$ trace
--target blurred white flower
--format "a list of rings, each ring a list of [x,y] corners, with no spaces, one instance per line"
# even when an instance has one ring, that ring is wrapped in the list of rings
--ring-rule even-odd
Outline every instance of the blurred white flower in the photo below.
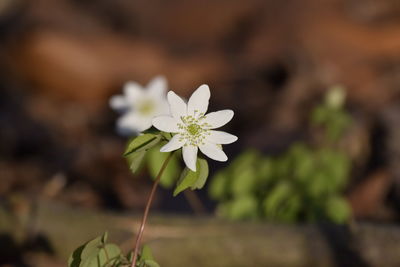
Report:
[[[157,76],[150,81],[146,87],[143,87],[135,82],[129,82],[124,85],[123,91],[124,95],[118,95],[111,97],[109,104],[110,104],[111,108],[122,113],[122,115],[117,122],[117,128],[118,132],[124,135],[134,135],[148,129],[152,126],[152,119],[156,116],[164,114],[169,114],[168,104],[166,99],[167,81],[163,76]]]
[[[153,126],[162,131],[166,132],[175,133],[171,140],[161,148],[160,152],[168,152],[182,148],[183,159],[187,167],[193,171],[196,171],[196,166],[198,149],[208,157],[217,161],[226,161],[228,156],[223,152],[221,144],[229,144],[234,142],[239,138],[226,132],[211,130],[223,126],[231,120],[234,114],[233,110],[222,110],[205,115],[208,108],[210,93],[208,85],[201,85],[191,96],[187,104],[177,95],[173,91],[169,91],[167,96],[171,114],[170,116],[158,116],[153,119]]]
[[[345,104],[346,98],[346,90],[343,86],[339,85],[334,85],[336,86],[331,87],[326,94],[325,98],[325,102],[328,106],[332,108],[337,109],[341,108]]]

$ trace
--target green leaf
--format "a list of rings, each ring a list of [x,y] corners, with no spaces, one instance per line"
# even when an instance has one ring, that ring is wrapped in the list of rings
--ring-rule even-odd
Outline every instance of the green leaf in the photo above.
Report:
[[[301,143],[294,143],[289,149],[288,154],[294,164],[296,164],[300,161],[305,157],[309,157],[310,153],[310,150],[305,144]]]
[[[142,163],[146,152],[144,149],[143,151],[139,151],[134,153],[132,153],[126,156],[127,161],[130,169],[132,173],[134,173],[138,170]]]
[[[275,181],[277,177],[276,176],[274,171],[275,163],[274,165],[274,160],[271,158],[262,158],[258,159],[259,165],[255,167],[257,168],[256,171],[259,184],[256,186],[267,186],[271,183]]]
[[[162,133],[164,133],[154,127],[152,127],[142,132],[142,134],[149,134],[158,135]]]
[[[148,245],[144,245],[141,252],[140,259],[143,260],[154,260],[154,258],[152,254],[151,249]]]
[[[310,178],[312,175],[316,165],[311,153],[307,153],[309,154],[304,154],[302,157],[297,160],[296,166],[293,170],[293,173],[295,177],[300,183],[305,184],[309,183]]]
[[[155,261],[150,248],[148,245],[144,245],[141,252],[139,257],[138,264],[136,264],[140,267],[160,267],[160,265]]]
[[[330,120],[327,123],[327,134],[331,141],[336,141],[340,139],[350,124],[351,123],[351,119],[349,115],[343,110],[338,110],[333,112],[332,112]]]
[[[187,168],[187,167],[183,170],[179,179],[176,187],[173,194],[175,196],[184,190],[190,187],[192,190],[197,189],[201,189],[204,185],[207,179],[209,172],[209,170],[208,165],[206,160],[199,158],[197,159],[196,168],[197,172],[194,172]]]
[[[112,266],[117,263],[120,259],[122,257],[120,248],[117,245],[108,243],[110,244],[105,244],[103,248],[100,249],[98,256],[98,262],[100,266],[109,267],[107,266]]]
[[[325,123],[329,118],[329,110],[327,107],[320,105],[321,106],[317,106],[312,112],[311,117],[311,123],[315,125],[321,125]]]
[[[102,244],[102,237],[99,237],[87,242],[79,247],[73,252],[68,261],[69,267],[81,267],[83,263],[82,262],[88,258],[93,251],[97,251],[99,246],[100,248]]]
[[[96,254],[96,256],[103,244],[102,242],[103,236],[99,236],[101,237],[96,237],[96,238],[88,242],[87,242],[82,251],[81,258],[83,260],[85,260],[89,258],[94,254]]]
[[[269,218],[275,218],[278,216],[276,216],[283,202],[284,203],[293,193],[293,188],[288,183],[284,182],[282,182],[273,188],[269,193],[264,200],[263,205],[265,215]]]
[[[228,192],[228,177],[226,173],[226,171],[219,171],[213,178],[209,187],[209,194],[212,199],[217,200],[222,200],[227,196]]]
[[[197,168],[197,172],[194,172],[189,169],[186,167],[182,172],[177,184],[177,185],[173,193],[173,196],[175,196],[179,194],[181,192],[190,187],[194,184],[198,177],[198,172],[199,170]]]
[[[83,244],[73,251],[73,252],[70,256],[68,262],[68,266],[71,267],[79,267],[81,262],[81,255],[84,248],[86,244]]]
[[[167,141],[171,140],[173,136],[171,133],[163,132],[161,132],[162,137]]]
[[[251,194],[253,190],[257,187],[257,176],[254,168],[252,167],[248,167],[250,168],[242,169],[238,170],[232,178],[234,178],[232,181],[231,188],[232,194],[235,196]]]
[[[129,141],[128,145],[125,151],[124,156],[127,156],[132,153],[142,151],[146,151],[158,144],[161,140],[161,135],[159,134],[156,135],[151,133],[147,133],[138,136]]]
[[[121,252],[118,246],[114,244],[106,244],[99,247],[88,249],[85,253],[85,247],[81,256],[81,263],[78,267],[103,267],[116,263],[119,259],[121,255]]]
[[[76,249],[70,257],[68,263],[68,267],[104,267],[117,264],[124,257],[121,255],[121,251],[117,245],[113,244],[105,244],[108,235],[106,232],[104,235],[96,238],[88,242]]]
[[[133,251],[131,251],[127,254],[126,259],[130,262],[134,261],[133,260],[133,253],[134,255]]]
[[[106,244],[108,237],[108,232],[106,231],[103,235],[101,239],[101,242],[104,244]]]
[[[279,178],[277,179],[280,179],[285,178],[285,179],[291,175],[292,168],[291,166],[292,162],[291,158],[289,154],[285,154],[275,160],[274,159],[274,164],[275,164],[274,168],[275,176],[276,174]]]
[[[337,196],[332,197],[327,200],[326,204],[326,209],[327,217],[334,222],[339,224],[344,223],[348,220],[351,214],[351,210],[349,205],[345,198]]]
[[[209,170],[208,163],[205,159],[199,158],[198,157],[197,163],[197,167],[198,177],[191,187],[192,190],[199,189],[203,188],[207,180],[209,174]]]
[[[295,193],[291,195],[282,203],[282,204],[276,216],[280,221],[289,222],[294,222],[298,218],[300,210],[302,206],[302,201],[299,195]]]
[[[160,152],[160,147],[162,147],[158,145],[148,151],[147,156],[147,161],[149,172],[153,179],[155,179],[159,172],[163,164],[168,157],[169,153]],[[171,188],[174,184],[178,177],[180,166],[179,168],[179,163],[176,155],[173,155],[163,173],[160,182],[161,185],[166,188]]]
[[[229,218],[235,220],[256,218],[258,215],[257,211],[258,203],[256,198],[252,195],[243,195],[237,198],[236,198],[230,203],[229,208],[229,215],[228,213]]]
[[[330,184],[330,188],[336,191],[343,189],[346,184],[350,171],[350,160],[346,154],[337,151],[326,149],[321,149],[318,154],[319,164],[325,169],[326,177]]]
[[[257,162],[260,159],[261,155],[260,153],[252,149],[246,151],[236,158],[235,159],[231,165],[230,168],[231,173],[234,175],[238,170],[245,169],[253,167]]]

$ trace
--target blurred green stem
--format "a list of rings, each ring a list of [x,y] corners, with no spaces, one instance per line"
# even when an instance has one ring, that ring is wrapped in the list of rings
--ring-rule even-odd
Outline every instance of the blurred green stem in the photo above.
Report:
[[[183,192],[185,197],[189,204],[191,208],[197,216],[198,215],[204,215],[206,212],[206,208],[205,208],[197,194],[194,191],[190,190],[184,190]]]
[[[170,153],[164,162],[153,184],[148,201],[147,202],[139,231],[137,237],[134,250],[133,259],[131,267],[136,267],[136,264],[141,241],[143,234],[145,226],[149,212],[154,196],[157,187],[159,183],[163,173],[172,157],[173,153]]]

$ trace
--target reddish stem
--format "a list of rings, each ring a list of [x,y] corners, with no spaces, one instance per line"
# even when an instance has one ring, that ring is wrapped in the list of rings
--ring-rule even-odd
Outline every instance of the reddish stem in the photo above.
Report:
[[[149,212],[155,193],[156,189],[158,185],[162,175],[173,154],[174,153],[170,153],[167,158],[164,162],[153,184],[148,201],[147,202],[139,231],[137,237],[136,241],[135,246],[132,264],[131,267],[136,267],[136,264],[141,241],[143,234],[145,226]]]

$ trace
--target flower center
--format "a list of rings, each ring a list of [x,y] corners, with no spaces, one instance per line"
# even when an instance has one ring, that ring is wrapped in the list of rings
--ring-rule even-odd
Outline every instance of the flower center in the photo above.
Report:
[[[178,123],[178,126],[180,130],[181,130],[179,134],[180,136],[180,141],[185,140],[187,141],[185,145],[199,146],[205,143],[204,141],[206,136],[210,134],[208,129],[204,128],[210,126],[202,120],[205,118],[203,114],[197,118],[189,115],[190,116],[185,116],[181,117],[181,119],[183,123]]]
[[[192,135],[194,136],[196,135],[202,130],[200,126],[196,124],[189,124],[191,125],[187,126],[187,132]]]
[[[138,112],[143,115],[149,115],[153,113],[155,106],[153,101],[149,100],[143,100],[138,106]]]

